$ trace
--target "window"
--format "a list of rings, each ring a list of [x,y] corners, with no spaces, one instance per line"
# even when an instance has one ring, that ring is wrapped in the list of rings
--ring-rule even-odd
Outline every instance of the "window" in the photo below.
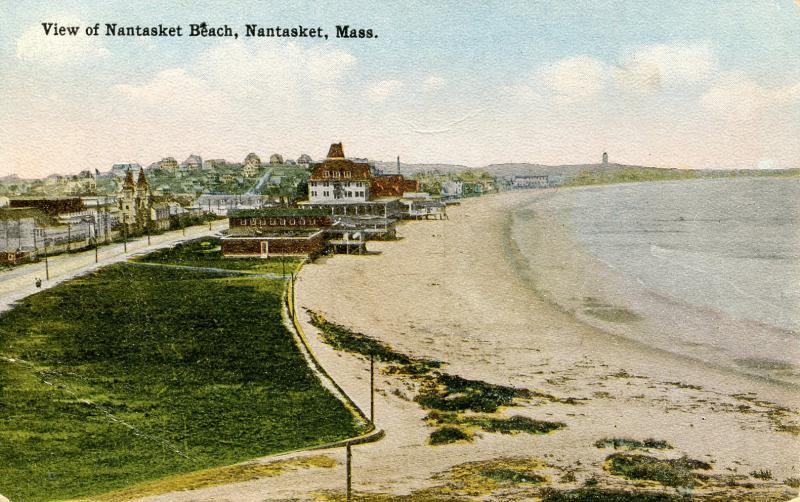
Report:
[[[345,178],[350,178],[351,176],[351,171],[345,171]]]
[[[330,172],[326,170],[326,171],[323,172],[323,177],[326,178],[330,177]]]

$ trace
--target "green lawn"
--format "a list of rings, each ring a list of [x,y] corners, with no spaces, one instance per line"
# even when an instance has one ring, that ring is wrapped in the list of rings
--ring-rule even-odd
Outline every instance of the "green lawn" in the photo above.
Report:
[[[211,273],[118,264],[31,296],[0,317],[0,492],[15,501],[62,499],[100,493],[149,479],[233,463],[241,460],[344,438],[361,432],[355,418],[315,379],[282,323],[279,312],[283,282],[247,277],[228,277]]]
[[[287,274],[296,269],[300,262],[299,260],[289,259],[284,260],[251,258],[226,258],[222,256],[220,239],[209,237],[194,240],[183,243],[171,248],[156,251],[147,255],[135,258],[135,261],[143,262],[196,267],[217,268],[263,274]]]

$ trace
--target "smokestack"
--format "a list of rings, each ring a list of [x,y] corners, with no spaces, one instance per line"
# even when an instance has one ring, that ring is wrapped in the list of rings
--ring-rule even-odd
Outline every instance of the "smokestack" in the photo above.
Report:
[[[397,173],[399,176],[400,172],[400,157],[398,154],[397,159]]]

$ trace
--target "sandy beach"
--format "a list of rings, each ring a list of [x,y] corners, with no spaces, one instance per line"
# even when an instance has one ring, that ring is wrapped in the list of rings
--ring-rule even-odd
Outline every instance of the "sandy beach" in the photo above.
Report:
[[[796,389],[726,371],[605,333],[556,308],[533,289],[531,277],[521,277],[519,255],[509,235],[511,210],[550,191],[528,191],[485,196],[448,209],[449,220],[409,222],[398,226],[399,241],[368,243],[379,255],[326,257],[304,267],[297,282],[296,295],[303,326],[321,363],[364,411],[369,409],[368,364],[362,356],[336,351],[321,341],[305,310],[320,312],[329,320],[383,341],[402,353],[446,362],[443,370],[461,377],[527,389],[556,399],[532,398],[500,411],[504,416],[519,415],[541,420],[562,422],[566,427],[547,434],[501,434],[482,432],[471,443],[431,446],[426,442],[433,429],[424,419],[427,412],[413,401],[417,384],[405,376],[377,372],[376,425],[387,432],[382,441],[353,448],[353,487],[359,493],[407,494],[423,488],[447,485],[457,465],[511,458],[537,459],[550,487],[567,489],[581,486],[592,477],[603,487],[634,486],[603,469],[604,460],[615,451],[594,446],[603,437],[652,438],[667,441],[673,449],[647,453],[666,458],[688,457],[712,464],[711,475],[736,476],[750,484],[751,493],[737,486],[729,491],[768,495],[765,500],[788,500],[798,493],[783,482],[800,476],[797,411],[800,399]],[[154,497],[149,500],[260,500],[337,498],[344,487],[343,449],[312,453],[329,455],[339,463],[336,467],[291,470],[277,477]],[[542,230],[552,241],[548,245],[562,253],[571,253],[574,244],[560,232],[547,232],[548,221],[541,221]],[[528,497],[512,490],[503,495],[483,494],[491,499],[520,500]],[[772,479],[754,479],[749,472],[769,471]]]

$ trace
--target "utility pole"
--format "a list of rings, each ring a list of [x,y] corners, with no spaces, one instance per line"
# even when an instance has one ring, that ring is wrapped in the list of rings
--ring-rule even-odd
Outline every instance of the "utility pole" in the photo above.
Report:
[[[151,244],[151,231],[150,229],[151,221],[152,220],[148,219],[147,226],[147,242],[148,248]]]
[[[46,231],[43,230],[44,242],[44,250],[45,262],[46,276],[46,280],[50,280],[49,267],[48,257],[47,244]]]
[[[374,354],[371,353],[370,356],[370,420],[374,425],[374,413],[375,409],[374,404]]]
[[[68,253],[70,251],[71,241],[71,221],[68,221],[68,237],[67,244],[66,248]]]
[[[346,444],[346,502],[352,502],[352,458],[351,445],[349,441]]]
[[[99,260],[98,241],[97,225],[98,224],[94,223],[91,228],[93,229],[93,233],[92,231],[94,241],[95,259],[95,263],[98,263]]]
[[[123,215],[123,237],[124,253],[127,253],[127,234],[128,236],[127,229],[127,215]]]

